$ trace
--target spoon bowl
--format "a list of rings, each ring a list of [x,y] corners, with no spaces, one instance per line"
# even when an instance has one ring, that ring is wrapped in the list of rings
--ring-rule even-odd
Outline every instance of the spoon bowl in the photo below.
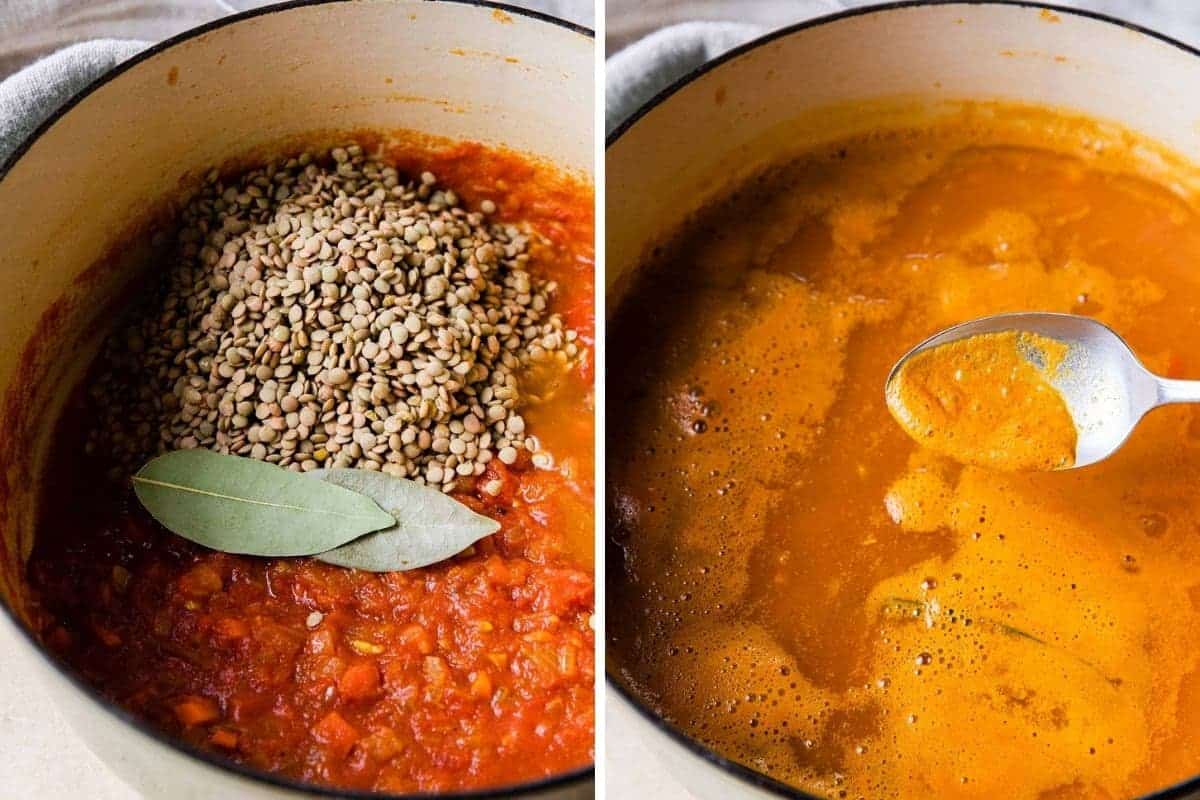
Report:
[[[1200,401],[1200,382],[1162,378],[1147,370],[1122,338],[1107,326],[1090,318],[1076,315],[1042,312],[1020,312],[983,317],[948,328],[923,341],[900,358],[889,374],[886,385],[889,389],[902,366],[917,354],[935,347],[977,335],[1009,332],[1030,333],[1056,340],[1067,346],[1068,350],[1058,369],[1047,378],[1062,397],[1075,424],[1077,435],[1075,460],[1067,469],[1088,466],[1106,458],[1120,448],[1142,417],[1153,408],[1170,403]]]

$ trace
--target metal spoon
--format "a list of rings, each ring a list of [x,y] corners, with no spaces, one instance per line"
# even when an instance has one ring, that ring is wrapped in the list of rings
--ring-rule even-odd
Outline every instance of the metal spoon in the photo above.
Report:
[[[1143,416],[1154,408],[1171,403],[1200,402],[1200,381],[1167,379],[1154,375],[1143,366],[1123,339],[1108,327],[1090,318],[1067,314],[1030,312],[1003,314],[980,318],[951,327],[929,338],[905,354],[892,369],[886,382],[889,386],[901,367],[916,354],[933,347],[976,335],[1012,331],[1032,333],[1058,340],[1069,347],[1061,367],[1051,381],[1063,398],[1075,424],[1078,436],[1073,468],[1083,467],[1105,459],[1121,447]]]

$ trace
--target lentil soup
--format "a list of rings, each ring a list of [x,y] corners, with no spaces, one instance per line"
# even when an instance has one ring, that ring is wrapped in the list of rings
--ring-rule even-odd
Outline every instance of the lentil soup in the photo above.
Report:
[[[1177,181],[1132,158],[1136,136],[1100,136],[1092,123],[1033,109],[965,109],[957,116],[837,142],[767,171],[700,213],[638,271],[610,323],[609,408],[621,410],[621,426],[608,425],[608,651],[614,676],[661,717],[722,755],[817,796],[868,798],[1115,798],[1142,795],[1200,772],[1200,501],[1200,411],[1180,405],[1152,413],[1114,457],[1084,470],[1007,473],[959,463],[917,444],[890,416],[882,387],[892,366],[908,349],[937,331],[975,317],[1010,311],[1052,311],[1091,315],[1120,331],[1151,368],[1176,377],[1200,375],[1200,206],[1182,189],[1193,175],[1181,164]]]
[[[157,285],[141,291],[65,412],[46,476],[46,501],[28,571],[36,630],[54,654],[104,695],[171,736],[253,768],[324,786],[401,793],[510,787],[586,767],[593,757],[592,189],[537,162],[470,143],[382,151],[360,144],[276,162],[230,179],[213,173],[183,212],[180,232]],[[126,476],[153,452],[199,446],[249,456],[304,472],[324,465],[376,469],[437,487],[501,524],[500,531],[445,562],[404,572],[377,573],[341,568],[310,559],[254,558],[206,550],[166,531],[135,500]]]
[[[919,444],[959,462],[1012,471],[1049,470],[1073,466],[1078,432],[1065,400],[1052,383],[1069,348],[1062,342],[1034,334],[1009,331],[969,337],[930,348],[907,359],[889,379],[886,389],[888,406],[896,420]]]

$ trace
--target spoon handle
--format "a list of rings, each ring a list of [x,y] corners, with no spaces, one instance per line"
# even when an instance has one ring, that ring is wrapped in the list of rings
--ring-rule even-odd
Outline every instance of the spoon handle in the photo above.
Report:
[[[1200,380],[1185,380],[1162,378],[1157,378],[1158,390],[1157,404],[1182,403],[1195,403],[1200,402]]]

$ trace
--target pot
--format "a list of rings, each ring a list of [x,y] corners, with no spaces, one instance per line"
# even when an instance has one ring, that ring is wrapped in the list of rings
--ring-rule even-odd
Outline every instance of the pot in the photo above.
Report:
[[[606,296],[610,311],[618,305],[633,273],[647,253],[705,204],[752,175],[818,143],[925,116],[952,111],[963,101],[1008,101],[1063,109],[1138,132],[1191,162],[1200,161],[1200,100],[1193,91],[1200,81],[1200,52],[1152,32],[1089,12],[1014,2],[902,2],[854,10],[784,28],[739,48],[693,72],[649,102],[609,137],[606,161]],[[723,758],[656,716],[610,669],[607,714],[609,736],[640,741],[693,796],[706,800],[810,796]],[[1157,798],[1200,798],[1199,777],[1153,795]]]
[[[0,480],[0,626],[15,626],[23,651],[14,663],[37,672],[62,713],[96,754],[142,795],[193,800],[215,798],[384,797],[312,788],[253,771],[186,747],[139,722],[66,672],[30,634],[23,566],[37,533],[38,483],[59,410],[105,334],[105,311],[135,276],[136,254],[106,262],[133,225],[177,195],[181,187],[213,166],[281,149],[324,132],[404,130],[504,147],[542,159],[583,180],[591,181],[593,154],[593,41],[589,31],[534,13],[482,2],[318,1],[281,4],[217,21],[155,46],[108,73],[61,108],[0,169],[0,234],[6,243],[0,255],[0,434],[8,454]],[[532,784],[447,797],[591,798],[591,768]]]

